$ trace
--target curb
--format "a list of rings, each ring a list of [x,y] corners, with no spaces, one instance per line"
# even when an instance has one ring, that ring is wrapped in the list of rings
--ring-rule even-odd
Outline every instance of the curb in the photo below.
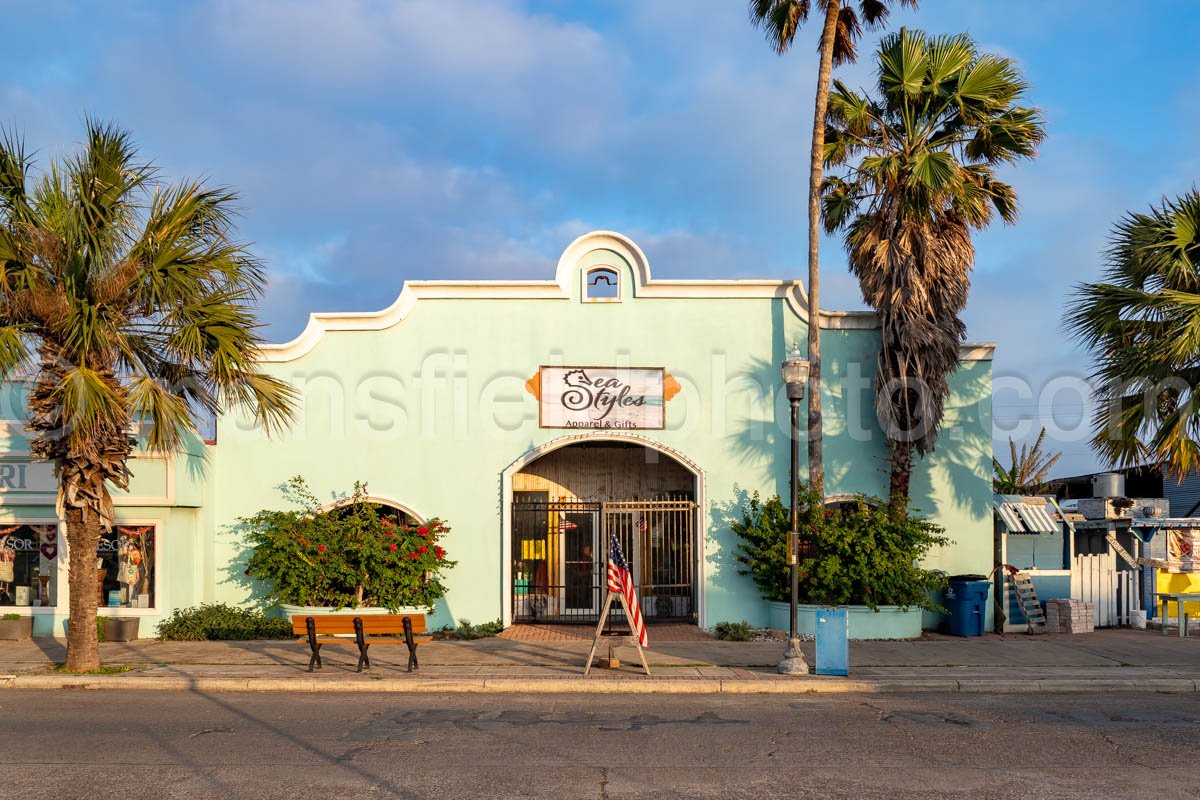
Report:
[[[622,694],[805,694],[974,693],[1003,694],[1111,692],[1147,692],[1179,694],[1200,692],[1200,682],[1183,678],[1157,678],[1137,680],[1090,679],[975,680],[961,679],[862,680],[804,677],[792,679],[697,679],[679,680],[548,678],[431,679],[328,681],[317,679],[228,678],[192,678],[168,676],[138,676],[0,675],[0,690],[104,690],[216,692],[375,693],[435,694],[453,693]]]

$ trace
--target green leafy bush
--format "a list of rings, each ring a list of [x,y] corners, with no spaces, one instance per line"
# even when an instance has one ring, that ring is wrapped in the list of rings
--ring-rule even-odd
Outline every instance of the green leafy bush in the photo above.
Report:
[[[725,621],[716,623],[714,628],[714,632],[718,639],[729,641],[744,642],[753,640],[753,633],[750,625],[748,621],[743,620],[738,622]]]
[[[266,616],[261,610],[239,608],[220,603],[175,610],[168,618],[158,625],[157,631],[160,638],[165,640],[182,641],[276,639],[291,638],[292,626],[288,619]]]
[[[472,625],[467,619],[461,619],[452,631],[456,638],[467,640],[471,640],[497,636],[504,628],[502,621],[498,619],[491,622],[487,622],[477,625]]]
[[[799,565],[799,602],[830,605],[853,604],[877,608],[884,604],[941,611],[931,598],[933,591],[945,586],[945,578],[918,565],[933,548],[950,544],[941,527],[909,513],[891,513],[884,504],[864,496],[838,509],[825,509],[820,496],[807,489],[800,494],[799,519],[801,541],[812,549]],[[738,548],[739,572],[752,577],[765,599],[786,602],[790,597],[790,574],[787,562],[787,540],[791,514],[776,495],[763,503],[756,492],[742,510],[742,518],[730,525],[741,540]]]
[[[455,565],[438,542],[451,529],[436,517],[422,526],[380,516],[377,506],[369,501],[364,483],[355,483],[352,496],[334,509],[325,509],[300,476],[290,479],[286,495],[299,506],[288,511],[265,510],[242,520],[252,552],[245,574],[268,585],[268,597],[272,602],[308,606],[328,606],[336,608],[385,607],[393,611],[406,606],[429,607],[445,593],[440,574]]]

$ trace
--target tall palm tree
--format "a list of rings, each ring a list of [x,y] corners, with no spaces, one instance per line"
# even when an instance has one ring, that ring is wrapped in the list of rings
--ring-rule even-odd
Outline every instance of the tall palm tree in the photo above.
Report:
[[[163,186],[152,167],[140,161],[127,132],[88,119],[84,149],[36,176],[20,141],[6,134],[0,142],[0,380],[20,376],[30,379],[28,426],[33,454],[52,463],[58,483],[58,510],[67,527],[70,599],[67,670],[94,671],[100,665],[95,624],[98,591],[95,558],[102,531],[115,521],[110,487],[127,488],[131,473],[127,463],[137,443],[130,431],[145,428],[144,447],[161,454],[176,451],[201,412],[216,412],[228,403],[249,407],[267,430],[275,430],[290,419],[294,392],[285,384],[257,370],[260,338],[252,309],[265,283],[261,266],[233,236],[232,208],[236,195],[192,181]]]
[[[879,313],[882,329],[876,388],[876,409],[890,446],[890,503],[895,510],[907,504],[915,449],[922,456],[934,449],[950,375],[957,369],[965,328],[959,316],[966,303],[974,257],[971,232],[988,226],[996,213],[1008,224],[1017,218],[1017,198],[1013,187],[996,179],[997,166],[1034,155],[1045,134],[1039,111],[1019,104],[1029,89],[1012,60],[980,52],[967,34],[934,37],[904,29],[881,40],[876,97],[859,94],[837,81],[830,97],[825,152],[826,166],[846,168],[844,174],[826,181],[824,200],[825,226],[831,232],[844,228],[851,269],[858,279],[865,301]]]
[[[808,452],[810,485],[823,496],[824,490],[820,341],[819,264],[820,205],[826,112],[833,66],[856,61],[856,45],[864,23],[868,28],[881,27],[889,15],[889,2],[896,2],[916,8],[919,0],[859,0],[855,3],[838,0],[817,0],[824,13],[819,49],[819,62],[810,157],[808,217],[808,351],[810,365],[809,386]],[[764,30],[768,41],[780,56],[789,49],[801,25],[808,20],[813,0],[749,0],[751,21]]]
[[[1044,489],[1049,471],[1062,457],[1062,452],[1048,452],[1042,450],[1047,431],[1043,426],[1037,439],[1032,445],[1022,445],[1019,452],[1014,440],[1009,436],[1011,467],[1005,467],[997,458],[993,457],[993,488],[995,492],[1005,494],[1038,494]]]
[[[1180,197],[1151,207],[1148,213],[1130,213],[1115,226],[1108,248],[1103,282],[1078,286],[1065,325],[1096,358],[1095,397],[1098,402],[1094,423],[1093,447],[1114,466],[1131,466],[1147,462],[1159,463],[1180,477],[1200,466],[1200,398],[1195,393],[1200,380],[1200,191],[1193,189]]]

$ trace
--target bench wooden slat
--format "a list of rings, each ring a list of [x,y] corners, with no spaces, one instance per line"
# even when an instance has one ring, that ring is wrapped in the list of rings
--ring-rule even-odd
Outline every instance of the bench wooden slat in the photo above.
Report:
[[[355,645],[357,641],[353,638],[341,638],[319,635],[315,641],[319,644],[330,644]],[[364,641],[369,644],[386,644],[405,645],[406,641],[402,636],[397,638],[387,637],[365,637]],[[413,637],[415,643],[420,644],[428,643],[433,640],[431,635],[417,635]],[[297,636],[296,643],[305,643],[309,641],[307,636]]]
[[[424,633],[427,629],[424,615],[363,615],[358,618],[362,620],[364,634],[400,634],[404,633],[403,622],[405,618],[409,619],[413,633]],[[318,634],[354,634],[354,615],[313,615]],[[296,615],[291,618],[294,634],[303,635],[307,633],[307,616]]]

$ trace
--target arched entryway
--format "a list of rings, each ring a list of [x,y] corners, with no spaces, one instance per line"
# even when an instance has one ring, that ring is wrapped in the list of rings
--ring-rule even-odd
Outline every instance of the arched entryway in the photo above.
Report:
[[[704,484],[699,468],[676,451],[634,435],[602,434],[563,438],[526,455],[505,472],[505,622],[595,623],[603,603],[609,544],[615,535],[634,575],[643,615],[650,622],[698,622],[700,613],[701,522],[697,513]]]

